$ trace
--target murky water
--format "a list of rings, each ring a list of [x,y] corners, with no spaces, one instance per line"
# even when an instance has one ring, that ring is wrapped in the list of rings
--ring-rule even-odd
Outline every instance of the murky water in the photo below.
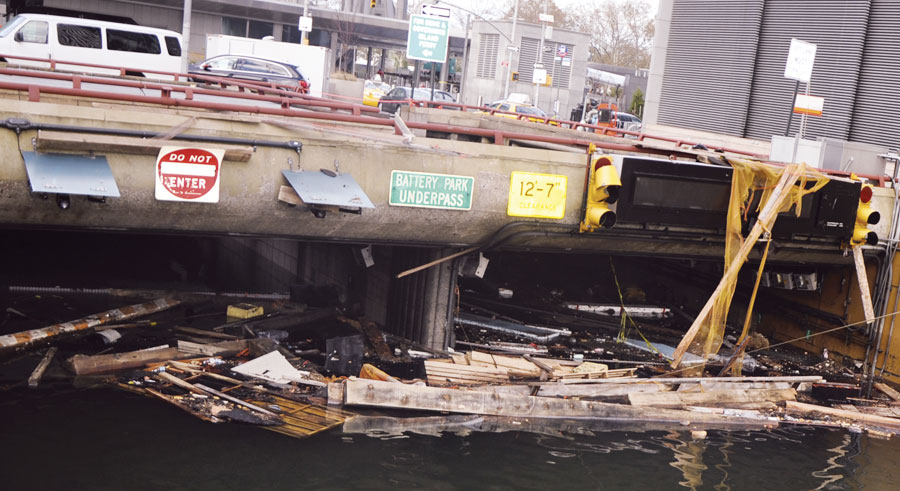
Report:
[[[305,439],[296,439],[249,426],[205,423],[159,401],[109,389],[77,389],[53,386],[36,390],[15,389],[0,393],[0,420],[4,424],[0,456],[4,489],[426,489],[754,489],[895,489],[900,481],[900,440],[881,440],[845,431],[790,427],[769,431],[710,432],[707,440],[693,441],[689,432],[635,432],[583,430],[578,434],[551,435],[514,431],[499,433],[444,433],[440,436],[344,433],[340,428]]]

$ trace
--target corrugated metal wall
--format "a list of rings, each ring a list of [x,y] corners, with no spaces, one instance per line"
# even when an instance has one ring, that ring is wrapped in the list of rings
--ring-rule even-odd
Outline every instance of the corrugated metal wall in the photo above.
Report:
[[[850,140],[893,147],[900,147],[900,76],[900,0],[872,0],[867,35],[850,126]],[[826,100],[826,110],[831,109]]]
[[[839,139],[848,138],[856,85],[861,63],[869,12],[870,0],[766,0],[744,136],[768,141],[773,134],[784,134],[791,106],[795,81],[785,78],[784,74],[791,38],[797,38],[817,45],[810,94],[825,97],[825,111],[822,117],[809,117],[804,137],[811,138],[826,136]],[[794,117],[790,135],[799,131],[800,117]],[[805,90],[801,82],[800,91]]]
[[[659,122],[663,124],[692,128],[739,136],[743,133],[756,53],[757,40],[763,9],[764,0],[674,0],[659,114]]]
[[[476,72],[476,77],[492,79],[495,77],[499,47],[499,34],[493,34],[481,33],[477,59]]]
[[[805,136],[812,139],[821,136],[886,146],[900,146],[900,90],[900,0],[673,0],[659,117],[659,123],[765,140],[785,132],[795,82],[783,76],[791,37],[817,44],[810,94],[825,97],[824,116],[808,118]],[[800,117],[794,117],[790,135],[799,131]]]

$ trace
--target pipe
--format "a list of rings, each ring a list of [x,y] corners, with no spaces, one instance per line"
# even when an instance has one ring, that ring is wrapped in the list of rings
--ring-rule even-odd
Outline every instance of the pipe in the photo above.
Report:
[[[0,122],[0,126],[13,130],[19,133],[28,130],[40,130],[98,134],[133,137],[148,139],[159,138],[166,134],[147,131],[106,128],[42,123],[35,123],[23,118],[9,118]],[[224,144],[233,144],[292,149],[298,152],[302,151],[302,142],[298,141],[283,142],[268,140],[261,140],[203,135],[191,135],[179,134],[180,135],[165,135],[174,140],[185,140]]]

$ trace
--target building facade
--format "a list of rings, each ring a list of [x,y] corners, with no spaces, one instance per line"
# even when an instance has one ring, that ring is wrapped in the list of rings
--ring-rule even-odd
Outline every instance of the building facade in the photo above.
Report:
[[[804,136],[813,139],[820,137],[895,148],[900,147],[900,119],[894,117],[900,108],[900,71],[897,66],[900,50],[897,35],[900,30],[900,0],[660,0],[645,114],[646,123],[682,127],[762,140],[786,133],[796,81],[783,77],[792,37],[817,45],[809,92],[825,99],[823,116],[809,118]],[[799,129],[800,117],[793,117],[789,133],[793,136]],[[807,89],[801,82],[800,93]]]
[[[540,53],[541,26],[517,22],[514,36],[511,43],[512,21],[496,21],[491,23],[478,21],[473,23],[470,35],[470,45],[463,89],[463,104],[488,103],[505,98],[506,79],[509,78],[509,93],[527,93],[535,104],[549,114],[553,114],[558,101],[558,115],[567,117],[573,107],[582,101],[585,85],[585,74],[589,53],[590,35],[554,28],[549,39],[544,39],[544,52]],[[551,78],[551,83],[537,87],[532,82],[536,64],[541,65]],[[510,46],[516,47],[516,51],[509,50]],[[512,80],[515,73],[517,80]]]

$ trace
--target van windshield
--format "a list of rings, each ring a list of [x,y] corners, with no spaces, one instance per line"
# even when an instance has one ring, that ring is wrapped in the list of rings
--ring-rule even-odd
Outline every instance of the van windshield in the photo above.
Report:
[[[4,37],[13,31],[26,20],[22,17],[15,17],[8,23],[1,28],[0,29],[0,38]]]

